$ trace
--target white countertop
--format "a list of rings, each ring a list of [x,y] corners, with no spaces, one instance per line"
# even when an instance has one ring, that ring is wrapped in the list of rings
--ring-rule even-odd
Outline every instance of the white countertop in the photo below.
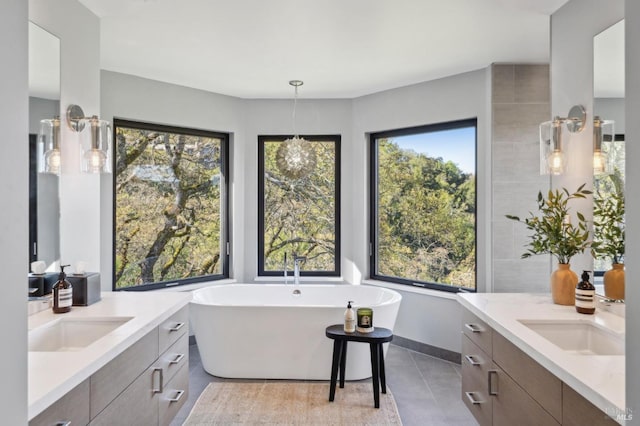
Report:
[[[128,322],[81,350],[58,352],[28,352],[28,414],[30,420],[72,389],[101,368],[150,331],[191,301],[191,293],[171,292],[102,292],[102,300],[87,307],[73,307],[70,312],[63,314],[55,314],[49,309],[30,316],[28,320],[29,330],[61,318],[106,317],[133,317]]]
[[[625,413],[625,355],[591,355],[579,354],[563,350],[517,320],[574,320],[591,322],[623,336],[625,331],[625,318],[597,309],[594,315],[586,315],[577,313],[574,306],[554,305],[549,294],[506,293],[477,293],[475,294],[459,294],[459,302],[511,342],[600,409],[614,418],[619,414]]]

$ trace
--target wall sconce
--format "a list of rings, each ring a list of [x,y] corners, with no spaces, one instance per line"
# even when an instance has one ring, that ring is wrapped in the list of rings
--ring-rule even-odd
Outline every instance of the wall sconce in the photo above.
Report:
[[[577,133],[583,130],[586,122],[586,111],[582,106],[576,105],[571,108],[567,117],[563,118],[557,116],[552,120],[547,122],[541,123],[539,127],[540,141],[540,175],[546,174],[557,175],[563,174],[566,170],[566,153],[563,149],[562,134],[562,124],[566,124],[567,130],[571,133]]]
[[[47,173],[59,175],[61,166],[60,139],[60,120],[57,116],[52,119],[45,119],[40,121],[40,129],[38,141],[38,173]]]
[[[600,175],[611,174],[611,165],[606,152],[602,151],[602,145],[604,141],[604,130],[605,126],[610,126],[609,139],[611,141],[615,140],[614,124],[614,120],[603,120],[599,116],[594,117],[593,130],[593,171],[594,175]]]
[[[101,120],[95,115],[86,118],[81,107],[77,105],[70,105],[67,110],[67,122],[69,126],[73,131],[81,133],[81,148],[82,152],[81,167],[81,171],[87,173],[111,173],[111,141],[112,135],[110,123],[104,120]],[[90,133],[82,133],[86,124],[90,124]]]

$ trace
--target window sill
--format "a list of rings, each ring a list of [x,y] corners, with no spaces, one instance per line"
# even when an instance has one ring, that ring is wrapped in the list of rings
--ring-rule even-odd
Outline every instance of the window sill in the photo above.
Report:
[[[236,279],[224,279],[220,280],[201,282],[196,283],[170,287],[161,288],[161,289],[150,290],[148,291],[163,292],[188,292],[196,290],[202,288],[220,285],[231,284],[236,283]]]
[[[441,291],[425,288],[382,281],[368,279],[364,279],[361,284],[363,284],[387,288],[399,291],[413,293],[418,294],[445,299],[453,300],[457,300],[457,293],[451,292]]]
[[[346,283],[342,277],[337,276],[317,277],[312,277],[306,276],[299,279],[300,284],[324,284],[328,283],[335,284],[339,284]],[[284,276],[255,276],[253,282],[256,283],[265,283],[280,284],[284,284]],[[292,274],[288,279],[287,284],[291,285],[294,281]]]

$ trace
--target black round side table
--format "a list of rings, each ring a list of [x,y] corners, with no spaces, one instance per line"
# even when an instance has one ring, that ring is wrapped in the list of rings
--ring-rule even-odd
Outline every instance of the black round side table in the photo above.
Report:
[[[326,336],[334,341],[330,388],[329,401],[334,401],[338,371],[339,367],[340,375],[340,388],[344,388],[347,348],[347,342],[351,341],[358,342],[369,343],[371,356],[372,378],[374,397],[374,405],[376,409],[380,407],[379,397],[380,387],[386,395],[386,384],[384,363],[383,348],[382,343],[389,342],[393,339],[393,334],[391,330],[385,328],[377,327],[371,333],[362,333],[358,332],[348,333],[344,331],[342,323],[326,327]]]

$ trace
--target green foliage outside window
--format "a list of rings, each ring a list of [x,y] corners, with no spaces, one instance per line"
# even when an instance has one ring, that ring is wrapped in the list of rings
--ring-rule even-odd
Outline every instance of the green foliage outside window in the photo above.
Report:
[[[115,208],[115,289],[210,275],[222,274],[221,244],[221,139],[217,138],[120,126],[116,126]]]
[[[379,138],[377,142],[378,161],[377,204],[377,275],[399,278],[416,282],[434,283],[475,289],[476,281],[475,222],[476,196],[475,174],[465,173],[452,162],[400,147],[392,138]]]
[[[264,213],[262,242],[264,272],[283,271],[285,252],[288,256],[290,271],[292,267],[292,254],[303,256],[307,259],[302,266],[302,270],[325,273],[336,273],[338,269],[336,258],[336,175],[336,151],[340,147],[334,140],[314,140],[310,141],[316,152],[316,165],[313,171],[306,176],[298,179],[286,177],[276,166],[276,152],[283,140],[265,138],[263,146],[263,158],[264,170],[263,179],[264,197],[259,202]]]

